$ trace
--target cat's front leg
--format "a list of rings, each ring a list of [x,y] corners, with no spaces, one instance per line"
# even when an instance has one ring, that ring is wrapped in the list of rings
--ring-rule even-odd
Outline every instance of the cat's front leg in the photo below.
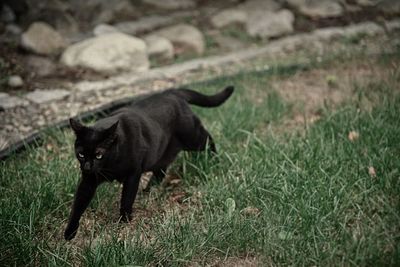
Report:
[[[127,178],[123,183],[123,186],[121,198],[121,202],[120,211],[121,221],[126,222],[131,220],[132,216],[132,207],[137,193],[141,175],[142,174],[138,172],[133,175],[128,177]]]
[[[82,176],[81,180],[76,191],[74,201],[71,212],[68,224],[66,229],[64,233],[64,237],[66,240],[70,240],[74,238],[77,232],[79,226],[79,222],[81,217],[83,213],[86,209],[94,195],[98,184],[94,175],[92,176]]]

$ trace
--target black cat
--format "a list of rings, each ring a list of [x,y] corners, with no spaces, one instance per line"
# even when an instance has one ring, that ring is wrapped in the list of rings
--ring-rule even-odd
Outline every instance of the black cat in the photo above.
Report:
[[[206,149],[207,143],[211,152],[216,152],[215,145],[211,136],[203,126],[199,118],[191,111],[189,104],[205,107],[215,107],[221,105],[233,92],[234,88],[230,86],[219,93],[211,96],[204,95],[188,89],[172,89],[146,97],[125,108],[118,110],[109,117],[97,121],[94,126],[84,126],[74,119],[70,119],[70,124],[76,135],[75,148],[76,156],[79,160],[82,176],[77,189],[68,224],[64,234],[65,239],[70,240],[75,237],[81,217],[95,193],[97,186],[104,181],[111,181],[115,179],[123,184],[120,209],[121,219],[127,221],[131,219],[132,207],[138,188],[140,177],[143,172],[153,171],[153,179],[161,180],[170,164],[181,150],[194,151],[202,151]]]

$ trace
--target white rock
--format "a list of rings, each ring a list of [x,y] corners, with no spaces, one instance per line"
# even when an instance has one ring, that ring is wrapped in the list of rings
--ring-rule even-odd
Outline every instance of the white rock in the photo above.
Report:
[[[8,109],[13,108],[18,106],[22,106],[27,104],[26,101],[18,97],[14,96],[10,96],[9,94],[0,92],[0,110],[3,109]]]
[[[11,87],[19,87],[23,86],[24,83],[22,78],[20,76],[16,75],[13,75],[9,77],[8,81],[8,85]]]
[[[290,33],[294,31],[293,25],[294,21],[294,16],[292,12],[288,10],[281,10],[281,11],[270,13],[259,12],[250,17],[247,22],[246,29],[249,35],[254,37],[269,38],[274,37],[278,37]]]
[[[110,25],[106,24],[99,24],[93,29],[93,33],[95,36],[99,36],[105,34],[117,32],[121,32],[118,29]]]
[[[205,42],[203,34],[196,28],[190,25],[186,24],[180,24],[168,27],[155,32],[153,34],[161,36],[171,41],[174,47],[175,54],[186,53],[191,53],[202,54],[205,49]]]
[[[64,38],[55,30],[49,25],[45,23],[41,22],[36,22],[31,24],[27,31],[22,34],[21,39],[21,46],[27,50],[38,54],[47,55],[56,54],[60,52],[67,44]]]
[[[143,71],[149,68],[146,45],[144,41],[138,38],[121,33],[111,33],[91,38],[75,44],[67,48],[62,55],[61,62],[66,65],[72,67],[77,66],[81,66],[96,70],[96,71],[115,72],[122,70],[131,71]]]
[[[373,6],[377,4],[383,0],[355,0],[356,4],[360,5],[361,6]]]
[[[156,8],[169,10],[182,9],[194,8],[196,5],[195,1],[191,0],[161,0],[163,1],[157,0],[142,0],[142,2],[148,5],[150,5]]]
[[[337,17],[343,15],[344,11],[341,5],[335,0],[287,0],[287,3],[291,6],[295,8],[302,14],[306,16],[314,18],[315,17],[322,18]]]
[[[155,35],[149,35],[144,37],[144,41],[146,42],[147,48],[147,52],[150,58],[153,58],[157,60],[165,60],[172,59],[174,55],[174,49],[172,43],[167,39],[163,37]]]
[[[45,103],[62,99],[70,95],[70,92],[62,89],[58,89],[46,90],[36,89],[36,90],[32,92],[25,95],[25,98],[37,104],[41,104]]]
[[[242,10],[249,14],[256,12],[262,11],[263,12],[273,12],[279,10],[281,7],[280,1],[272,0],[248,0],[238,6],[238,9]]]
[[[245,25],[247,18],[247,14],[245,11],[237,9],[227,9],[218,13],[212,17],[210,21],[212,25],[216,28],[221,28],[232,25]]]

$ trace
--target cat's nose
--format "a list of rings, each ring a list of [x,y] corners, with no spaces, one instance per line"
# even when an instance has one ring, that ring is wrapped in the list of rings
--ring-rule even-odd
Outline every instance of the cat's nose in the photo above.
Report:
[[[90,171],[91,169],[91,167],[90,162],[85,162],[83,168],[84,171]]]

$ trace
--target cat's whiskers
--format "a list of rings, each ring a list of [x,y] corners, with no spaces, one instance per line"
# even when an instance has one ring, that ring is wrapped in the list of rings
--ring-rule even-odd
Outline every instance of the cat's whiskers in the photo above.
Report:
[[[110,181],[112,181],[112,179],[108,178],[107,171],[109,170],[105,169],[103,169],[95,171],[96,176],[97,178],[97,174],[98,175],[102,176],[105,180]]]

